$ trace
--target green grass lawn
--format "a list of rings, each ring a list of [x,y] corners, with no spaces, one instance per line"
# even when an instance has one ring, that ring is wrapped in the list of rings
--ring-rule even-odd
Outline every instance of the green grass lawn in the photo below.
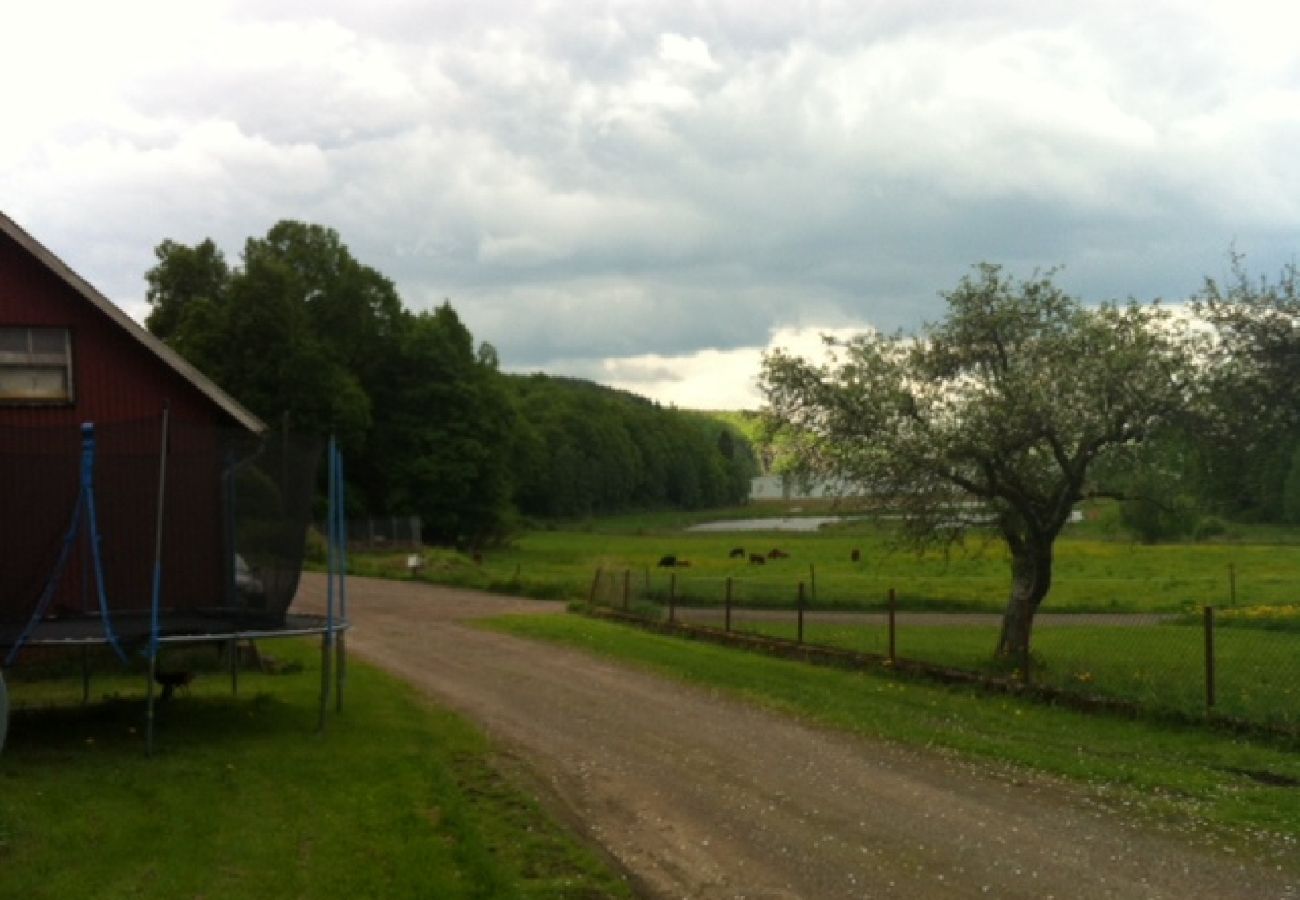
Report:
[[[1148,818],[1160,827],[1187,833],[1194,838],[1234,843],[1280,865],[1300,870],[1300,788],[1263,783],[1261,775],[1300,781],[1300,755],[1284,745],[1184,727],[1080,713],[1014,698],[905,680],[887,673],[848,672],[780,660],[746,652],[646,633],[633,628],[572,616],[496,618],[485,625],[514,634],[567,644],[690,682],[724,690],[762,705],[857,734],[957,752],[994,763],[1023,767],[1076,781],[1101,803]]]
[[[483,736],[461,719],[420,702],[412,690],[366,665],[352,665],[344,712],[328,719],[326,734],[316,734],[319,682],[317,645],[276,640],[261,645],[295,672],[279,675],[243,674],[236,698],[224,673],[201,673],[188,695],[180,694],[159,712],[155,756],[144,755],[142,677],[94,677],[94,702],[82,709],[80,677],[26,682],[17,669],[9,680],[16,711],[0,763],[0,896],[25,898],[546,897],[628,896],[623,881],[542,812],[521,773],[504,769]]]

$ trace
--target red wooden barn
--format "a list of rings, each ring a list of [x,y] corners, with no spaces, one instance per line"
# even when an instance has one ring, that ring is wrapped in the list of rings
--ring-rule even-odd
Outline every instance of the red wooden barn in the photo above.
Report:
[[[162,410],[169,409],[170,432],[163,507],[161,606],[173,616],[229,607],[232,602],[235,564],[232,475],[265,425],[122,311],[9,218],[0,213],[0,646],[31,621],[98,623],[104,610],[125,621],[150,608],[162,451]],[[81,423],[95,424],[94,498],[105,601],[101,600],[88,535],[82,482]]]

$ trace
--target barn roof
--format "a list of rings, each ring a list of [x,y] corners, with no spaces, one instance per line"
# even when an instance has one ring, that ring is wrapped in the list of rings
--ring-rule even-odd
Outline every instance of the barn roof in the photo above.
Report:
[[[146,330],[2,212],[0,212],[0,231],[12,239],[141,345],[194,387],[234,420],[255,434],[267,430],[264,423],[168,346]]]

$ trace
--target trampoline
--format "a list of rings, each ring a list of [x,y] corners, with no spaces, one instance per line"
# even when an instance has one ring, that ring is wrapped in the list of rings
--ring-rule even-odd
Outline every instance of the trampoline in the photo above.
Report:
[[[340,709],[345,681],[346,602],[343,463],[334,441],[294,434],[283,428],[258,435],[205,423],[175,422],[166,410],[158,418],[100,426],[34,428],[0,427],[0,653],[0,746],[2,750],[12,702],[4,683],[4,670],[21,665],[27,655],[107,645],[123,664],[147,664],[146,743],[152,752],[156,674],[164,648],[188,644],[227,644],[233,652],[238,642],[319,635],[322,642],[321,728],[332,692]],[[324,493],[327,525],[324,552],[329,573],[326,615],[288,613],[297,590],[313,515]],[[231,652],[233,688],[239,653]]]

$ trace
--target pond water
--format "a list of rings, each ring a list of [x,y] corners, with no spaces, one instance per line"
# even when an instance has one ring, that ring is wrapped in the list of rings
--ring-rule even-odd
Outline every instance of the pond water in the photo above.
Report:
[[[818,530],[822,525],[846,520],[851,517],[837,516],[808,516],[806,517],[793,517],[738,519],[701,523],[687,527],[685,530],[691,532],[731,532],[776,531],[811,532]]]

